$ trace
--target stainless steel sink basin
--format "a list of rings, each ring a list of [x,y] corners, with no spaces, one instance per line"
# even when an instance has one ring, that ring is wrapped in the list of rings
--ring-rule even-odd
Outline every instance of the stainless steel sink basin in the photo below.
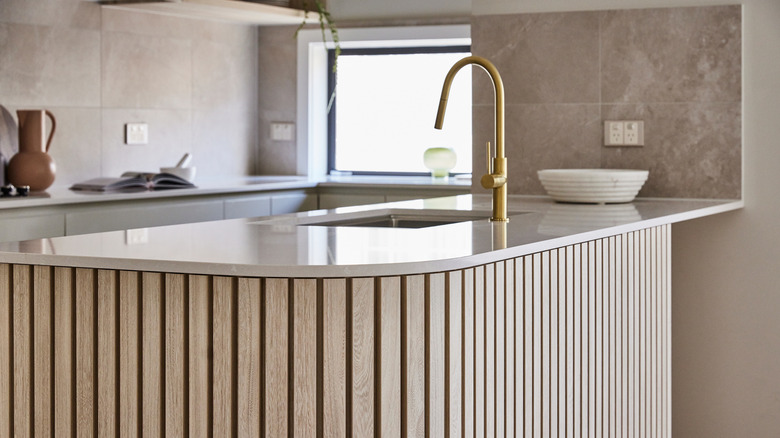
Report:
[[[298,225],[342,227],[374,227],[397,228],[423,228],[450,224],[469,221],[488,220],[491,214],[452,215],[409,213],[388,213],[385,214],[354,218],[344,218],[313,223],[303,223]]]

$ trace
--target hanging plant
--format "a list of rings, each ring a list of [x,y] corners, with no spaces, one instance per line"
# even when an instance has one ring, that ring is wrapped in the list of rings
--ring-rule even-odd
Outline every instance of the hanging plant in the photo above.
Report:
[[[322,36],[323,43],[327,43],[327,33],[329,33],[334,46],[334,57],[333,72],[337,72],[337,62],[341,51],[337,27],[330,14],[325,7],[321,0],[314,0],[314,6],[318,15],[318,20]],[[309,0],[303,0],[302,4],[302,8],[305,12],[304,19],[298,27],[295,33],[296,37],[306,24],[309,12],[312,12]]]

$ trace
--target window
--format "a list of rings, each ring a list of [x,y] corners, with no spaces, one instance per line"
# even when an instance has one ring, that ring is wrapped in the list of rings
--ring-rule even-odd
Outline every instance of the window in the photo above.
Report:
[[[436,47],[355,48],[343,50],[338,59],[337,74],[333,73],[333,49],[330,50],[328,67],[329,77],[328,95],[332,98],[328,115],[328,172],[349,172],[356,174],[429,174],[423,163],[423,152],[429,147],[450,147],[457,152],[457,164],[452,173],[471,173],[471,69],[462,69],[453,81],[443,131],[435,130],[433,126],[445,76],[455,62],[470,54],[470,46],[442,46]]]

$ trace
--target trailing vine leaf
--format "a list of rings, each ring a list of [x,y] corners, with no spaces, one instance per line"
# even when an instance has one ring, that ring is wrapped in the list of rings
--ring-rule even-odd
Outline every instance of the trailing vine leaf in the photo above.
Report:
[[[334,44],[334,59],[333,72],[336,74],[338,58],[341,52],[340,43],[338,33],[338,29],[331,15],[327,10],[321,0],[314,0],[322,37],[323,42],[327,43],[326,31],[330,33],[331,39]],[[304,19],[296,29],[295,38],[305,25],[310,9],[309,0],[303,0]]]

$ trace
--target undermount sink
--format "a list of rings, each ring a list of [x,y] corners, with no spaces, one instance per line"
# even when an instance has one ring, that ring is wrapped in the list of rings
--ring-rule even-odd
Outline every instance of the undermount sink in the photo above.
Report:
[[[431,214],[422,211],[386,213],[364,217],[332,219],[313,223],[303,223],[298,225],[312,226],[367,227],[398,228],[423,228],[469,221],[488,220],[491,213],[480,214],[460,215],[443,214],[435,211]]]
[[[491,211],[449,210],[391,209],[367,210],[290,218],[276,218],[254,222],[259,225],[342,227],[391,228],[398,228],[415,229],[455,224],[459,223],[479,221],[489,222]],[[513,215],[522,214],[516,211]]]

